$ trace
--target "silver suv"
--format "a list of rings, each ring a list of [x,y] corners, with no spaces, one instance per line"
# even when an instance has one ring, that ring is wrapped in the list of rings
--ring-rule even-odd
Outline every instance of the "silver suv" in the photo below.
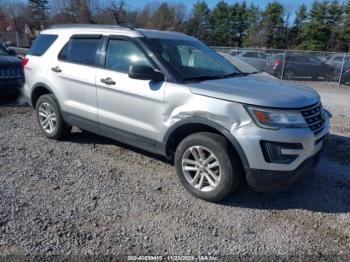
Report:
[[[67,25],[53,27],[41,33],[22,62],[25,73],[24,93],[35,110],[39,126],[47,137],[60,140],[70,133],[72,126],[114,139],[126,144],[164,156],[175,164],[178,177],[185,188],[194,195],[209,201],[220,201],[239,186],[243,177],[253,189],[260,191],[280,190],[288,186],[302,174],[310,171],[316,162],[329,129],[328,119],[322,107],[319,95],[312,89],[266,78],[257,74],[242,73],[229,62],[195,38],[179,33],[111,26]]]

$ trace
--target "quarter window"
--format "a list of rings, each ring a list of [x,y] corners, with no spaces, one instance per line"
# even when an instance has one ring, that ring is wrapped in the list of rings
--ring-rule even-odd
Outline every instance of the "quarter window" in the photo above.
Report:
[[[47,34],[40,34],[36,39],[32,45],[28,52],[28,55],[37,56],[42,56],[54,42],[57,38],[58,37],[57,35]]]
[[[130,65],[144,65],[151,66],[149,62],[142,51],[133,43],[129,41],[121,39],[110,39],[108,44],[105,63],[105,68],[110,69],[121,72],[128,72]]]
[[[89,65],[96,65],[96,58],[97,50],[99,46],[100,42],[100,38],[72,38],[65,46],[59,55],[59,59],[69,62],[82,64]]]

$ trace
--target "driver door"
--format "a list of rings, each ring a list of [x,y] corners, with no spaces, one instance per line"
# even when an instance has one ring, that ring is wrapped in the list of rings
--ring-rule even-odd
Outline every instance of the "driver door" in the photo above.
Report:
[[[129,135],[134,135],[142,143],[146,143],[143,138],[148,138],[159,141],[161,140],[160,134],[163,127],[161,118],[164,104],[164,93],[165,81],[157,82],[146,80],[129,79],[128,72],[130,65],[146,65],[154,67],[141,48],[134,40],[127,38],[110,37],[106,49],[105,62],[103,67],[97,70],[96,78],[98,109],[98,118],[101,131],[111,136],[115,136],[118,140],[123,140],[127,139],[129,144],[134,137]]]

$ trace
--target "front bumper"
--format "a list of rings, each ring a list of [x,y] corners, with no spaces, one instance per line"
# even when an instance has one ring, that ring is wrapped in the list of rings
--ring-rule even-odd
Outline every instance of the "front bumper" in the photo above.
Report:
[[[315,133],[309,128],[283,128],[279,130],[274,130],[259,128],[255,124],[250,122],[230,131],[240,144],[245,156],[249,164],[244,166],[246,173],[246,178],[249,185],[258,191],[279,191],[289,186],[303,174],[309,172],[319,159],[320,155],[329,131],[329,120],[327,116],[324,126],[319,132]],[[262,141],[269,141],[273,143],[283,143],[295,145],[298,144],[298,147],[285,148],[281,149],[282,154],[295,156],[290,162],[268,161],[268,160],[261,144]]]
[[[283,191],[296,181],[299,177],[310,172],[314,166],[318,163],[321,156],[321,150],[318,153],[311,157],[305,160],[299,167],[292,171],[276,171],[272,170],[252,169],[246,169],[246,178],[248,183],[255,191],[264,192],[270,192]]]

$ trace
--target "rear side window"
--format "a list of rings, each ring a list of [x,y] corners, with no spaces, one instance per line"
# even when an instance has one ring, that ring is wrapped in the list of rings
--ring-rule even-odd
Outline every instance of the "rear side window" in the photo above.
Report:
[[[287,61],[299,63],[303,63],[307,62],[307,59],[305,57],[299,56],[289,56],[287,59]]]
[[[89,37],[84,38],[80,37],[75,38],[71,38],[69,42],[65,46],[62,50],[59,55],[59,59],[64,61],[88,65],[96,65],[96,60],[97,52],[100,42],[100,37],[96,38],[96,37],[89,38]]]
[[[37,56],[42,56],[55,41],[56,40],[58,36],[57,35],[47,34],[40,34],[36,39],[32,45],[28,53],[28,55]]]

